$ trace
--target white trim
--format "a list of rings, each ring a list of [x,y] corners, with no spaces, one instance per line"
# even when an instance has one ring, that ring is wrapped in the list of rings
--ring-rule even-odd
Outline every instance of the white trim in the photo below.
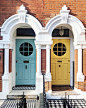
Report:
[[[69,14],[68,13],[68,17],[67,18],[66,12],[68,12],[67,7],[64,11],[64,13],[61,13],[64,15],[59,14],[61,15],[58,15],[54,17],[49,21],[45,27],[45,29],[49,32],[47,33],[52,34],[52,31],[57,27],[64,24],[65,25],[70,25],[71,27],[72,28],[68,28],[73,31],[74,37],[74,43],[75,41],[77,45],[77,42],[81,41],[85,41],[85,32],[84,28],[85,28],[81,21],[77,18],[76,17]],[[64,20],[66,21],[63,21]]]
[[[51,77],[52,79],[50,69],[50,62],[51,64],[50,60],[51,61],[50,57],[51,59],[50,54],[51,56],[50,52],[51,46],[50,45],[46,45],[46,79],[47,81],[51,81]]]
[[[74,38],[71,30],[70,37],[70,86],[74,86],[73,83],[73,66],[74,56],[74,52],[73,39]],[[74,80],[75,80],[75,79],[74,78]]]
[[[15,39],[35,39],[35,37],[15,37]]]
[[[81,89],[77,89],[75,86],[74,89],[78,94],[80,94],[79,98],[78,99],[79,99],[82,98],[80,99],[85,99],[86,101],[86,91],[81,91]]]
[[[41,49],[46,49],[46,45],[41,45]]]
[[[78,66],[77,79],[78,82],[84,82],[85,77],[82,72],[82,58],[83,60],[82,55],[82,45],[79,45],[78,48]]]
[[[27,10],[24,9],[26,8],[22,5],[20,8],[20,10],[18,10],[18,14],[13,15],[6,20],[3,24],[1,28],[1,36],[3,36],[3,40],[9,41],[7,40],[12,40],[13,36],[12,38],[14,31],[17,30],[15,29],[20,27],[23,26],[28,26],[32,28],[35,32],[36,36],[37,36],[37,35],[40,31],[42,27],[41,23],[34,17],[32,15],[26,14]]]
[[[72,39],[69,37],[52,37],[52,39]]]
[[[37,53],[37,71],[36,75],[41,75],[41,45],[36,45]]]

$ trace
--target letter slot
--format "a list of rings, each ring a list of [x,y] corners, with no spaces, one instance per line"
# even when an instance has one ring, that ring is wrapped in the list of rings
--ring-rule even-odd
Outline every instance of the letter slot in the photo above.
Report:
[[[63,62],[61,61],[56,61],[59,62]]]

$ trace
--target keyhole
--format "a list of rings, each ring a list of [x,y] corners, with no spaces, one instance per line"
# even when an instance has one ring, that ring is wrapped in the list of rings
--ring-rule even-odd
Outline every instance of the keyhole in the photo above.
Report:
[[[58,66],[61,67],[61,65]]]
[[[26,64],[25,69],[27,69],[27,65]]]

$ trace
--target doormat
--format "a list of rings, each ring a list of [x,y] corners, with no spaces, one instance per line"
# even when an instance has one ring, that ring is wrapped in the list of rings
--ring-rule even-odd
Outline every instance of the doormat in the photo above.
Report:
[[[13,90],[35,90],[35,87],[22,87],[24,86],[20,87],[13,86],[12,89]]]

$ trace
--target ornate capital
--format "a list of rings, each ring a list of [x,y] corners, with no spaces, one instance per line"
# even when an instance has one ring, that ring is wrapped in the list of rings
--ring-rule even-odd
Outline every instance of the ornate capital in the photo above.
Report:
[[[25,8],[25,6],[23,4],[21,5],[19,10],[17,10],[19,15],[19,22],[24,23],[25,23],[25,19],[27,11]]]
[[[41,49],[41,45],[36,45],[36,49]]]
[[[62,19],[62,23],[67,23],[70,10],[67,10],[67,8],[65,4],[62,8],[62,10],[60,10],[60,12]]]

